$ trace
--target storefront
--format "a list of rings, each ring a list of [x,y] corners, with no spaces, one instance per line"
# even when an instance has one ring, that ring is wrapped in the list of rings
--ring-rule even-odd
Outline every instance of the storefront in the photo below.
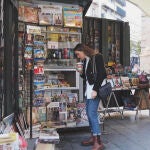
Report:
[[[8,99],[10,102],[5,101],[4,113],[9,114],[14,112],[13,107],[17,113],[20,108],[24,113],[27,120],[27,124],[33,125],[39,123],[49,121],[51,127],[65,127],[83,125],[83,122],[77,122],[80,118],[86,120],[85,111],[83,101],[82,81],[75,67],[76,59],[72,51],[76,44],[82,42],[98,50],[104,55],[105,64],[120,63],[123,65],[129,65],[128,57],[123,57],[129,54],[129,28],[128,23],[103,19],[84,17],[88,7],[90,6],[91,1],[65,1],[60,3],[59,1],[51,2],[48,1],[43,4],[39,1],[27,1],[29,2],[19,1],[19,8],[15,10],[18,15],[9,11],[13,18],[12,23],[5,23],[6,27],[11,29],[5,32],[7,38],[13,38],[12,43],[14,50],[12,50],[8,41],[12,40],[6,40],[6,49],[4,63],[5,68],[3,77],[5,81],[3,85],[6,85],[5,90],[7,94],[4,94],[4,99]],[[18,32],[13,32],[17,30],[17,24],[18,26]],[[13,51],[7,53],[8,49]],[[18,42],[18,52],[16,47]],[[13,106],[9,110],[9,106]],[[14,25],[13,19],[16,22]]]
[[[114,64],[120,64],[124,66],[129,66],[130,64],[130,29],[129,24],[130,23],[117,20],[113,20],[101,18],[88,17],[84,17],[83,36],[83,42],[91,47],[95,49],[97,49],[103,54],[104,60],[106,65],[110,66]]]

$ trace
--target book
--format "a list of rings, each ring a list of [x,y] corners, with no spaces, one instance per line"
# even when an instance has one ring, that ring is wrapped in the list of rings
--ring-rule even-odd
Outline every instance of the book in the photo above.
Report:
[[[0,144],[6,144],[14,142],[17,140],[17,135],[18,137],[17,133],[8,133],[6,134],[0,134]]]
[[[40,142],[39,140],[36,146],[36,150],[54,150],[55,149],[55,145],[54,144],[50,144],[40,143]]]

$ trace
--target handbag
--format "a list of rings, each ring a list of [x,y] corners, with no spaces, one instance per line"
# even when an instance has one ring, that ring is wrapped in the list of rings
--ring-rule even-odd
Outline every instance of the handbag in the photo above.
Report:
[[[106,100],[109,95],[111,94],[112,90],[111,84],[112,83],[108,82],[107,83],[99,88],[99,93],[100,97],[102,100]]]
[[[107,78],[106,80],[106,84],[100,87],[99,90],[99,95],[102,100],[106,100],[108,96],[109,96],[112,91],[112,87],[110,82],[107,82]],[[92,60],[92,64],[93,70],[94,80],[96,80],[97,75],[97,71],[95,61],[95,56],[93,56]]]

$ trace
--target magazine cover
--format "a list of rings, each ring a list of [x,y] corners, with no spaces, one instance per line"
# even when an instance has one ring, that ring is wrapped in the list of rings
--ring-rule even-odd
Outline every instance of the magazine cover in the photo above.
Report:
[[[26,34],[26,41],[25,41],[27,45],[33,45],[33,37],[34,39],[33,34]]]
[[[25,48],[24,54],[24,58],[26,59],[30,59],[34,56],[32,56],[33,48],[32,46],[28,46],[28,44]]]
[[[32,122],[33,124],[37,123],[39,118],[38,113],[38,107],[32,107]],[[30,123],[30,107],[28,107],[27,112],[27,122],[29,126]]]
[[[28,71],[29,70],[33,68],[33,59],[25,59],[25,67]]]
[[[34,95],[33,106],[40,106],[44,104],[44,90],[36,90],[35,92],[34,90]]]
[[[39,60],[40,58],[43,59],[45,58],[45,54],[43,50],[41,49],[34,49],[34,59],[38,58]]]
[[[43,35],[34,35],[34,41],[40,41],[44,43],[46,38],[46,35],[42,34]]]
[[[67,103],[65,102],[59,102],[59,112],[66,112],[67,110]]]
[[[54,121],[59,121],[59,102],[52,102],[48,105],[47,106],[47,120]]]
[[[18,34],[18,46],[19,50],[23,50],[23,43],[24,37],[24,33],[20,32]]]
[[[45,80],[45,76],[42,74],[37,74],[35,75],[34,76],[34,82],[41,82],[39,81],[44,82]]]
[[[86,108],[85,103],[78,103],[77,106],[77,117],[84,121],[85,121],[89,120],[87,118],[86,112]]]
[[[33,106],[37,107],[45,105],[44,104],[44,98],[42,97],[37,97],[39,98],[34,98],[33,102]]]
[[[45,46],[44,42],[42,41],[38,41],[34,40],[34,49],[39,49],[44,50]]]
[[[35,91],[34,92],[34,98],[38,98],[42,97],[43,99],[44,95],[44,92],[46,91],[42,90],[37,91],[39,90]]]
[[[56,96],[60,96],[61,94],[61,90],[52,90],[52,93],[51,93],[53,97]]]
[[[18,31],[23,32],[25,31],[25,24],[22,22],[18,22]]]
[[[122,87],[122,83],[121,78],[117,76],[118,77],[114,77],[112,78],[114,85],[115,88],[121,88]]]
[[[48,36],[47,37],[48,41],[54,42],[58,42],[59,40],[59,34],[55,33],[50,33],[46,35]]]
[[[47,48],[50,49],[58,49],[58,42],[50,41],[48,41],[47,44]]]
[[[37,26],[29,25],[27,25],[27,34],[36,34],[41,35],[41,27]]]
[[[59,121],[62,122],[67,121],[67,112],[59,112]]]
[[[37,8],[29,7],[24,6],[24,21],[27,22],[38,23],[38,9]]]
[[[44,95],[44,99],[45,103],[49,103],[53,101],[52,100],[51,91],[49,91],[45,90]]]
[[[68,102],[70,103],[74,103],[78,102],[78,94],[76,93],[69,93],[67,94],[68,98]]]
[[[62,15],[62,6],[54,5],[38,5],[39,11],[39,24],[50,25],[61,25],[63,24]]]
[[[67,27],[75,27],[82,28],[82,23],[83,25],[82,18],[82,7],[65,7],[64,6],[63,11],[64,17],[63,15],[64,19],[64,26]]]
[[[43,122],[46,121],[46,107],[38,107],[38,112],[39,118],[39,122]]]
[[[24,6],[19,6],[18,11],[18,20],[20,21],[24,21]]]
[[[125,77],[121,76],[121,80],[123,85],[123,88],[130,88],[131,87],[129,79],[129,77]]]
[[[73,121],[74,119],[74,122],[77,117],[77,108],[73,107],[68,107],[67,111],[68,113],[67,117],[68,119],[66,120],[71,121],[72,120]]]
[[[42,81],[34,81],[34,90],[44,90],[44,82]]]
[[[35,75],[40,74],[44,74],[44,70],[43,66],[40,66],[34,65],[34,73]]]

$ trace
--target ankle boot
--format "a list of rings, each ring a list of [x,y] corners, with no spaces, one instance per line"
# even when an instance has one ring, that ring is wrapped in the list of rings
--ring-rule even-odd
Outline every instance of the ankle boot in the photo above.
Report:
[[[104,146],[100,138],[100,136],[93,136],[94,142],[94,146],[93,144],[92,150],[103,150]]]
[[[89,146],[94,145],[94,141],[92,133],[91,132],[91,137],[88,139],[81,142],[81,145],[84,146]]]

